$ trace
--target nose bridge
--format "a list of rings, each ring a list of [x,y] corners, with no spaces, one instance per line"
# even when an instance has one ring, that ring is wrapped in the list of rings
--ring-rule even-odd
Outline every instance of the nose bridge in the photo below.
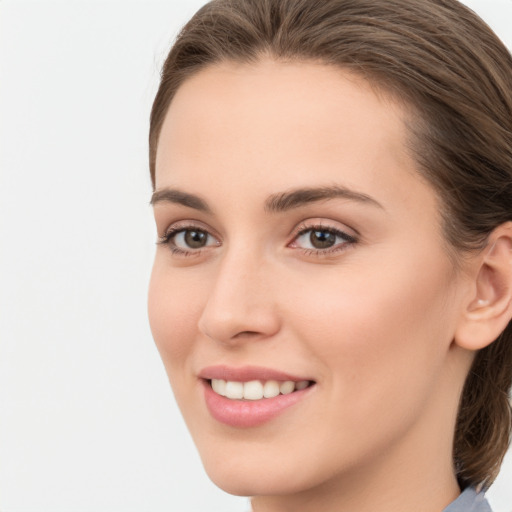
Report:
[[[231,247],[218,263],[211,292],[199,321],[199,329],[210,338],[223,342],[227,342],[242,338],[246,335],[266,337],[274,333],[278,328],[278,321],[270,286],[269,266],[265,261],[263,255],[258,252],[249,250],[245,247]]]

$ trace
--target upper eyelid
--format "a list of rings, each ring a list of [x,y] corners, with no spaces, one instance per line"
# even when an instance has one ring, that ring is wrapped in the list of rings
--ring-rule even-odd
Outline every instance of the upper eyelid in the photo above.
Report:
[[[314,229],[329,230],[343,233],[353,238],[360,238],[360,233],[356,229],[338,221],[330,220],[323,218],[311,218],[302,221],[294,227],[290,235],[296,237],[305,232]]]
[[[314,227],[321,226],[327,228],[339,229],[343,230],[347,229],[357,235],[360,235],[357,229],[341,221],[326,217],[320,216],[309,216],[294,224],[290,234],[299,231],[301,227]],[[197,227],[203,229],[219,236],[218,231],[209,224],[199,219],[191,217],[192,218],[184,218],[180,220],[175,220],[171,222],[166,222],[165,232],[169,231],[171,227],[176,225],[183,226],[183,230],[190,226],[191,227]],[[159,223],[157,220],[157,228]]]
[[[180,231],[195,229],[206,232],[215,238],[220,239],[221,238],[217,231],[204,223],[200,221],[192,219],[188,220],[176,221],[167,226],[163,232],[163,236],[167,236],[170,232],[174,234]]]

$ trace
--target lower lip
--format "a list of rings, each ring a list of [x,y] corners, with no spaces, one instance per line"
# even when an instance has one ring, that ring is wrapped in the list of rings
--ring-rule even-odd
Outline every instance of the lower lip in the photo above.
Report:
[[[208,381],[203,381],[206,405],[213,418],[219,422],[233,427],[242,428],[249,428],[264,424],[282,413],[288,408],[302,400],[311,390],[314,386],[301,390],[295,391],[291,393],[270,398],[252,401],[250,400],[232,400],[215,393]]]

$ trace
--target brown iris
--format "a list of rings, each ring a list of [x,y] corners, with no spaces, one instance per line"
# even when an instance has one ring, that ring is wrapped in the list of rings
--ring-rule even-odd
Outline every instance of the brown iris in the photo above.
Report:
[[[312,246],[317,249],[323,249],[332,247],[336,241],[336,235],[330,231],[313,230],[310,235],[310,241]]]
[[[184,237],[184,240],[188,247],[193,249],[197,249],[201,248],[205,246],[207,242],[208,235],[206,232],[197,230],[186,230]]]

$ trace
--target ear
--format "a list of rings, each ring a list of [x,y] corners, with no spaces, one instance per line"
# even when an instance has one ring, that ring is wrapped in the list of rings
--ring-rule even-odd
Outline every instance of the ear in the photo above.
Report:
[[[469,350],[478,350],[492,343],[506,328],[512,317],[512,222],[507,222],[497,227],[491,234],[484,250],[475,257],[476,261],[471,273],[473,282],[471,288],[471,292],[466,304],[462,317],[457,327],[454,341],[458,345]]]

